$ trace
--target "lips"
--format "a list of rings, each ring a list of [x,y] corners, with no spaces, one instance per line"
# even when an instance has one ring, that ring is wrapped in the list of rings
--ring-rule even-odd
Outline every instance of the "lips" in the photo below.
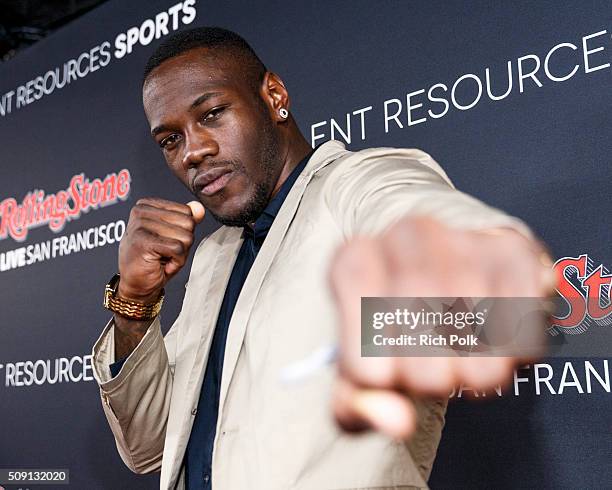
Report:
[[[214,168],[205,172],[198,174],[193,181],[193,188],[196,193],[200,193],[209,196],[214,194],[222,189],[228,183],[232,176],[232,169],[227,167],[223,167],[221,168]]]

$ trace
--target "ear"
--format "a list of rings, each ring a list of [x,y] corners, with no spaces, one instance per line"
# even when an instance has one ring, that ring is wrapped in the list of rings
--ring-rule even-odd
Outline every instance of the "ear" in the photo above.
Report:
[[[274,121],[279,122],[285,122],[289,119],[280,115],[281,109],[289,110],[290,102],[289,96],[283,81],[279,76],[272,72],[266,72],[262,83],[261,94],[264,100],[268,106]]]

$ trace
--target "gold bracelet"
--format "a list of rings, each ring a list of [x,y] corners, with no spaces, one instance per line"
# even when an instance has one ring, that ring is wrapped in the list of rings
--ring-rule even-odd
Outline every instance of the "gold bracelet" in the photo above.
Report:
[[[133,320],[140,320],[138,321],[150,320],[156,317],[161,310],[164,298],[164,289],[155,303],[145,304],[119,297],[117,294],[120,276],[119,274],[115,274],[108,283],[105,288],[103,306],[107,309],[124,317]]]

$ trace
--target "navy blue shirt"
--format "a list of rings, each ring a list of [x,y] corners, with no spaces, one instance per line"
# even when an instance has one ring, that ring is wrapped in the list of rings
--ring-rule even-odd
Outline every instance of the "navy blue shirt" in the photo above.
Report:
[[[212,341],[197,410],[185,455],[186,485],[187,490],[211,490],[212,478],[212,457],[218,414],[222,371],[228,328],[234,309],[243,285],[272,224],[286,197],[312,154],[312,152],[296,166],[277,193],[254,223],[253,229],[245,227],[243,233],[244,240],[237,257],[228,283],[218,317]],[[116,376],[120,370],[123,359],[110,366],[112,375]]]

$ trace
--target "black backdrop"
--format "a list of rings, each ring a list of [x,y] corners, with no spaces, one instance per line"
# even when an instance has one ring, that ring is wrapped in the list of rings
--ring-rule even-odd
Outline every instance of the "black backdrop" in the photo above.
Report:
[[[159,40],[147,41],[157,14],[167,11],[168,28],[215,24],[238,31],[251,43],[267,65],[283,77],[292,96],[292,110],[305,134],[319,142],[345,133],[352,149],[374,146],[419,147],[434,155],[461,189],[526,220],[560,259],[587,255],[589,273],[601,265],[604,279],[612,260],[610,249],[610,109],[612,9],[607,1],[553,2],[322,1],[296,2],[268,1],[257,7],[252,1],[186,1],[172,14],[173,1],[108,2],[0,67],[0,219],[0,297],[2,335],[0,345],[0,467],[70,467],[73,488],[155,488],[158,476],[133,476],[121,463],[100,407],[87,354],[109,315],[100,307],[103,285],[116,269],[117,243],[63,254],[72,234],[126,220],[131,206],[141,196],[156,195],[185,202],[190,197],[170,175],[149,135],[140,100],[141,70]],[[481,403],[465,402],[470,387],[454,392],[443,440],[430,483],[433,488],[612,488],[612,427],[608,345],[604,345],[605,357],[553,359],[517,371],[514,384],[500,393],[488,392]],[[56,232],[44,223],[29,228],[21,242],[11,236],[20,231],[14,209],[35,189],[53,197],[80,174],[91,181],[128,168],[131,178],[128,198],[87,210]],[[179,311],[185,273],[171,283],[163,316],[167,327]],[[596,322],[588,317],[569,333],[606,339],[606,318]],[[48,73],[58,67],[59,85],[72,59],[80,62],[77,77],[60,89]],[[131,27],[141,27],[141,39],[127,55],[120,49]],[[508,62],[513,84],[507,96],[497,101],[487,94],[487,72],[494,96],[502,96],[508,87]],[[571,266],[564,272],[579,285],[581,277]],[[611,289],[605,285],[597,291],[605,305]],[[43,260],[32,259],[40,242]],[[215,224],[207,222],[201,233],[208,233]],[[41,75],[49,94],[40,92]],[[49,257],[42,249],[49,242]]]

